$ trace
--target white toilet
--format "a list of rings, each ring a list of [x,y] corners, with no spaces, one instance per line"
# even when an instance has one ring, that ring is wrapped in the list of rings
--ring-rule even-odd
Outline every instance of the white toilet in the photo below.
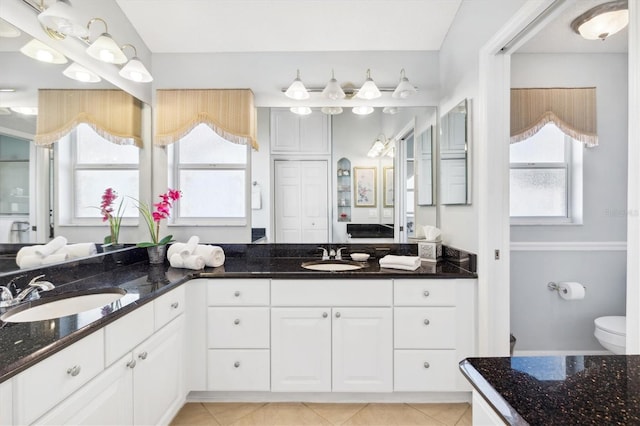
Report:
[[[594,319],[595,327],[594,335],[601,345],[613,353],[619,355],[625,355],[626,337],[626,316],[605,316]]]

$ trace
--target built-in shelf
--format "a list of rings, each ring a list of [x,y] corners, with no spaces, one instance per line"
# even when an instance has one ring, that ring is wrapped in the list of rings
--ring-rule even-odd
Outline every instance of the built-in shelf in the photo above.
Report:
[[[341,158],[337,163],[337,222],[350,222],[351,220],[351,162],[346,158]]]

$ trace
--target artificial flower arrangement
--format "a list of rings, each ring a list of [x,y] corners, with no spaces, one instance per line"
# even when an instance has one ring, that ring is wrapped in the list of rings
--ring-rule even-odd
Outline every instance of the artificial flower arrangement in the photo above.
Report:
[[[160,224],[161,220],[166,219],[170,216],[170,210],[173,206],[173,203],[181,198],[182,194],[180,190],[175,190],[169,188],[167,192],[159,195],[161,201],[153,204],[155,210],[151,211],[148,205],[137,200],[137,207],[146,222],[151,238],[151,242],[142,242],[137,244],[138,247],[145,247],[162,246],[168,244],[172,239],[172,235],[168,235],[160,240]]]
[[[109,221],[110,235],[107,235],[104,239],[104,244],[114,246],[118,244],[119,233],[124,211],[123,206],[123,200],[121,199],[116,212],[114,213],[113,203],[118,197],[117,192],[112,188],[106,188],[103,194],[100,208],[103,218],[103,222]]]

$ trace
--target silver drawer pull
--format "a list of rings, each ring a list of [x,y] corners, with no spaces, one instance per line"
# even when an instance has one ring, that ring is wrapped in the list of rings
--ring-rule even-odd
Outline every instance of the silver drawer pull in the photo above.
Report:
[[[145,350],[144,352],[140,353],[138,356],[139,359],[144,360],[147,358],[148,354]]]
[[[77,365],[75,365],[67,370],[67,374],[71,375],[73,377],[78,376],[81,370],[81,367]]]
[[[340,312],[336,312],[335,315],[336,318],[340,318],[341,316]]]
[[[427,369],[431,366],[430,365],[428,362],[423,362],[425,363],[423,365],[425,369]]]
[[[179,302],[175,302],[170,305],[172,307],[170,308],[177,309],[179,306]]]
[[[323,318],[327,318],[328,317],[328,313],[327,312],[323,312],[322,316]]]
[[[237,368],[241,367],[240,366],[240,362],[238,361],[237,361],[234,363],[234,367]]]
[[[135,368],[136,364],[136,361],[134,360],[129,361],[126,365],[127,367],[132,369]]]
[[[234,322],[235,325],[239,325],[240,323],[240,319],[235,319]]]
[[[424,325],[429,325],[430,323],[429,319],[425,319],[424,321]]]
[[[239,292],[241,291],[235,291],[234,294],[235,297],[239,297],[241,293]]]
[[[425,297],[428,297],[430,294],[428,290],[426,290],[423,292],[423,296]]]

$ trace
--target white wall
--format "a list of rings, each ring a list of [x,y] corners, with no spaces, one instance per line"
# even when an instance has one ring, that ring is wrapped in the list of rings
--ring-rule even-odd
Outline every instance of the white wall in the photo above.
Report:
[[[564,226],[511,226],[511,240],[519,250],[511,252],[511,330],[518,340],[518,350],[602,350],[593,335],[593,319],[605,315],[623,315],[625,311],[626,269],[626,254],[624,250],[627,227],[627,54],[514,54],[512,58],[511,75],[512,87],[596,87],[599,146],[584,149],[583,178],[583,224]],[[585,300],[574,302],[564,301],[545,287],[549,281],[580,281],[588,288]],[[550,243],[545,251],[530,251],[528,243]],[[577,251],[563,243],[570,242],[579,250],[590,249],[590,251]]]

